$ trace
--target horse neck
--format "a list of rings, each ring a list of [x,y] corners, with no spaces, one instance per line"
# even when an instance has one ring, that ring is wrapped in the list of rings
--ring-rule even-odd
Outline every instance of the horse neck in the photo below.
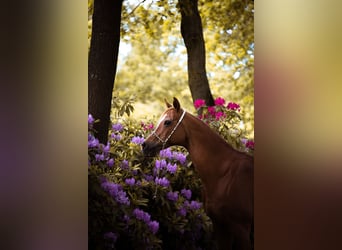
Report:
[[[226,161],[227,155],[231,155],[237,152],[220,136],[215,132],[206,124],[202,121],[188,113],[184,122],[184,128],[186,131],[187,137],[187,141],[185,146],[189,152],[192,161],[200,175],[202,179],[208,177],[222,174],[223,169],[222,162]]]

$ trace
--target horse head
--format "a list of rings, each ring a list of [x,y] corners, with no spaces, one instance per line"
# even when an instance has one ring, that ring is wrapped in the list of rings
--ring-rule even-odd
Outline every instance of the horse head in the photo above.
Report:
[[[143,153],[147,156],[154,156],[161,150],[168,147],[175,145],[179,145],[184,146],[186,135],[184,128],[181,123],[186,113],[186,111],[182,109],[178,100],[174,97],[172,105],[165,100],[167,108],[163,113],[160,118],[158,122],[154,131],[150,134],[142,145],[143,149]]]

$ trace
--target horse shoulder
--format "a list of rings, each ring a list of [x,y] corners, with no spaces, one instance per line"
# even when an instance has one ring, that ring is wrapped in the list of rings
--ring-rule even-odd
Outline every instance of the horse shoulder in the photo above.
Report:
[[[216,204],[211,204],[216,213],[221,214],[229,214],[234,217],[249,217],[252,212],[253,202],[253,160],[248,157],[244,157],[244,155],[237,154],[234,158],[224,164],[224,173],[218,181],[217,183],[216,194],[212,195]]]
[[[252,217],[254,202],[253,203],[254,195],[254,182],[253,159],[247,157],[243,157],[237,161],[235,167],[236,171],[231,185],[230,192],[228,195],[230,202],[229,207],[235,207],[243,216]]]

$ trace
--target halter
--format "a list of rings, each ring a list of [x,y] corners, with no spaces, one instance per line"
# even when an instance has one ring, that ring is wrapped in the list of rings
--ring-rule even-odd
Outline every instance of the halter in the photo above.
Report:
[[[152,136],[153,135],[163,144],[162,149],[164,149],[166,144],[182,121],[185,115],[186,111],[187,110],[183,110],[183,112],[181,116],[176,125],[171,132],[164,141],[161,137],[156,134],[156,130],[157,128],[152,132]],[[157,191],[157,187],[156,185],[155,192],[153,198],[156,199]],[[158,168],[157,176],[159,177],[159,170]]]
[[[185,115],[186,111],[187,110],[183,110],[183,112],[181,116],[176,125],[171,132],[164,141],[161,137],[156,134],[156,130],[157,128],[151,133],[154,135],[161,143],[162,141],[163,147],[162,146],[163,150],[166,144],[182,121]]]

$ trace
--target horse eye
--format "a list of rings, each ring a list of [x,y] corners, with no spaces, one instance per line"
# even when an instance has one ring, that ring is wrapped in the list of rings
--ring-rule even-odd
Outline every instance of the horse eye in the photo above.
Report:
[[[166,120],[164,123],[165,126],[167,126],[171,125],[172,121],[170,120]]]

